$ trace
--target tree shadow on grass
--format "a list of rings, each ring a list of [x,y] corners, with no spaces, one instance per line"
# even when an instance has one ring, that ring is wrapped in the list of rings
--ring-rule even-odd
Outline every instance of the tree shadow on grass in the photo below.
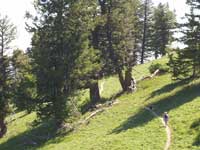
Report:
[[[195,130],[196,133],[199,133],[195,139],[193,143],[193,146],[200,146],[200,119],[199,119],[195,121],[194,121],[190,127],[191,129]]]
[[[114,94],[109,98],[101,98],[101,101],[99,103],[95,104],[91,103],[91,101],[89,100],[82,106],[81,107],[81,113],[84,114],[89,111],[92,110],[97,109],[96,106],[98,104],[102,104],[109,103],[114,101],[119,97],[125,93],[122,91],[119,92]]]
[[[173,95],[162,99],[157,102],[152,103],[149,105],[153,106],[154,110],[158,115],[162,115],[165,111],[169,111],[178,107],[184,104],[193,100],[197,97],[200,96],[200,85],[196,84],[197,85],[188,86],[184,87],[184,88]],[[119,126],[112,131],[111,134],[114,133],[118,134],[118,133],[137,127],[142,126],[149,122],[150,121],[155,118],[155,117],[148,112],[148,111],[143,108],[141,108],[137,114],[130,117],[124,122]]]
[[[61,141],[63,136],[67,136],[65,135],[70,132],[59,132],[58,131],[55,125],[52,121],[49,121],[44,123],[24,132],[20,134],[9,139],[3,143],[0,144],[0,150],[27,150],[31,149],[33,150],[38,148],[45,144],[48,141],[54,139],[52,143]],[[60,138],[57,138],[58,137]]]
[[[189,82],[190,84],[190,80],[183,80],[181,81],[175,82],[171,84],[169,84],[163,87],[162,88],[155,91],[150,94],[152,95],[148,98],[147,99],[147,100],[155,97],[164,93],[170,92],[179,86],[183,86],[188,84]]]
[[[6,123],[9,124],[17,120],[26,116],[27,115],[29,114],[25,112],[24,114],[23,112],[23,114],[19,116],[14,118],[15,119],[11,118],[11,120],[6,120]]]
[[[102,104],[108,101],[112,101],[115,100],[121,96],[125,93],[124,91],[120,91],[114,94],[108,98],[102,98],[101,102]]]

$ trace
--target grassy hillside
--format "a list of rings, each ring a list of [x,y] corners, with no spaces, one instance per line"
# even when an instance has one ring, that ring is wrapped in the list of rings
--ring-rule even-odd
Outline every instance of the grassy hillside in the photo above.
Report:
[[[170,121],[170,127],[172,130],[172,141],[171,150],[200,150],[200,91],[200,81],[194,81],[189,83],[185,82],[173,82],[169,74],[166,74],[150,80],[143,81],[139,83],[137,92],[130,94],[124,94],[117,98],[119,103],[101,113],[93,118],[88,125],[83,125],[71,133],[58,136],[51,137],[53,130],[50,128],[48,123],[35,128],[34,129],[30,128],[30,124],[35,117],[35,114],[26,115],[22,112],[14,115],[8,118],[8,133],[5,138],[0,139],[0,150],[80,150],[159,150],[164,149],[166,138],[166,134],[165,129],[159,119],[154,117],[150,112],[144,109],[145,106],[152,105],[155,111],[161,116],[165,111],[169,111]],[[121,90],[117,77],[111,77],[101,80],[104,84],[102,94],[105,99],[107,99]],[[134,74],[137,79],[148,74],[148,67],[151,63],[140,65],[135,68]],[[161,63],[166,63],[166,59],[156,60]],[[85,96],[87,97],[87,92]]]

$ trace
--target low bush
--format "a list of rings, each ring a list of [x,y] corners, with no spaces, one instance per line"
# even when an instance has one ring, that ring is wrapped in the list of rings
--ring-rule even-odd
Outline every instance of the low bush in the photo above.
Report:
[[[168,66],[157,63],[155,64],[151,64],[148,69],[150,70],[148,71],[152,74],[153,73],[158,69],[160,70],[158,71],[162,74],[168,72],[169,70]]]

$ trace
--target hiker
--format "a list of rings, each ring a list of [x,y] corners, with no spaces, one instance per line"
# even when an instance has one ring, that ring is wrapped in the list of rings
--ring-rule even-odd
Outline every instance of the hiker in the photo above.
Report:
[[[163,116],[163,119],[166,127],[168,124],[169,117],[167,112],[165,112]]]
[[[149,109],[152,110],[153,110],[153,106],[149,106]]]

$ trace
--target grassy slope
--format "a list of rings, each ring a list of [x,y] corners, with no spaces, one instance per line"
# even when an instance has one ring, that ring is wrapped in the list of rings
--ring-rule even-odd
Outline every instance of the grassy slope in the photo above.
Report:
[[[58,150],[122,150],[128,149],[133,150],[160,150],[164,148],[166,137],[165,131],[159,119],[155,118],[147,111],[143,109],[145,105],[153,105],[156,112],[161,115],[164,111],[168,111],[170,116],[170,125],[172,129],[172,143],[171,150],[200,150],[200,126],[199,128],[200,121],[198,121],[200,108],[200,86],[196,85],[199,81],[190,84],[182,82],[176,83],[172,82],[169,75],[162,75],[164,76],[157,77],[151,80],[144,81],[139,84],[137,92],[133,94],[125,94],[117,98],[120,103],[108,109],[91,120],[89,124],[81,126],[79,129],[69,134],[46,141],[32,135],[46,134],[50,131],[46,127],[42,128],[30,129],[28,125],[34,118],[35,114],[24,116],[22,112],[13,116],[18,119],[8,124],[9,131],[5,138],[0,140],[0,150],[21,150],[25,149]],[[120,87],[116,77],[103,79],[104,84],[104,88],[102,95],[107,98],[120,91]],[[149,74],[147,69],[150,64],[146,64],[144,65],[140,65],[135,68],[138,72],[135,73],[136,78],[140,78],[140,74]],[[27,147],[27,141],[36,141],[37,145],[31,147]],[[166,59],[157,60],[162,63],[166,62]]]

